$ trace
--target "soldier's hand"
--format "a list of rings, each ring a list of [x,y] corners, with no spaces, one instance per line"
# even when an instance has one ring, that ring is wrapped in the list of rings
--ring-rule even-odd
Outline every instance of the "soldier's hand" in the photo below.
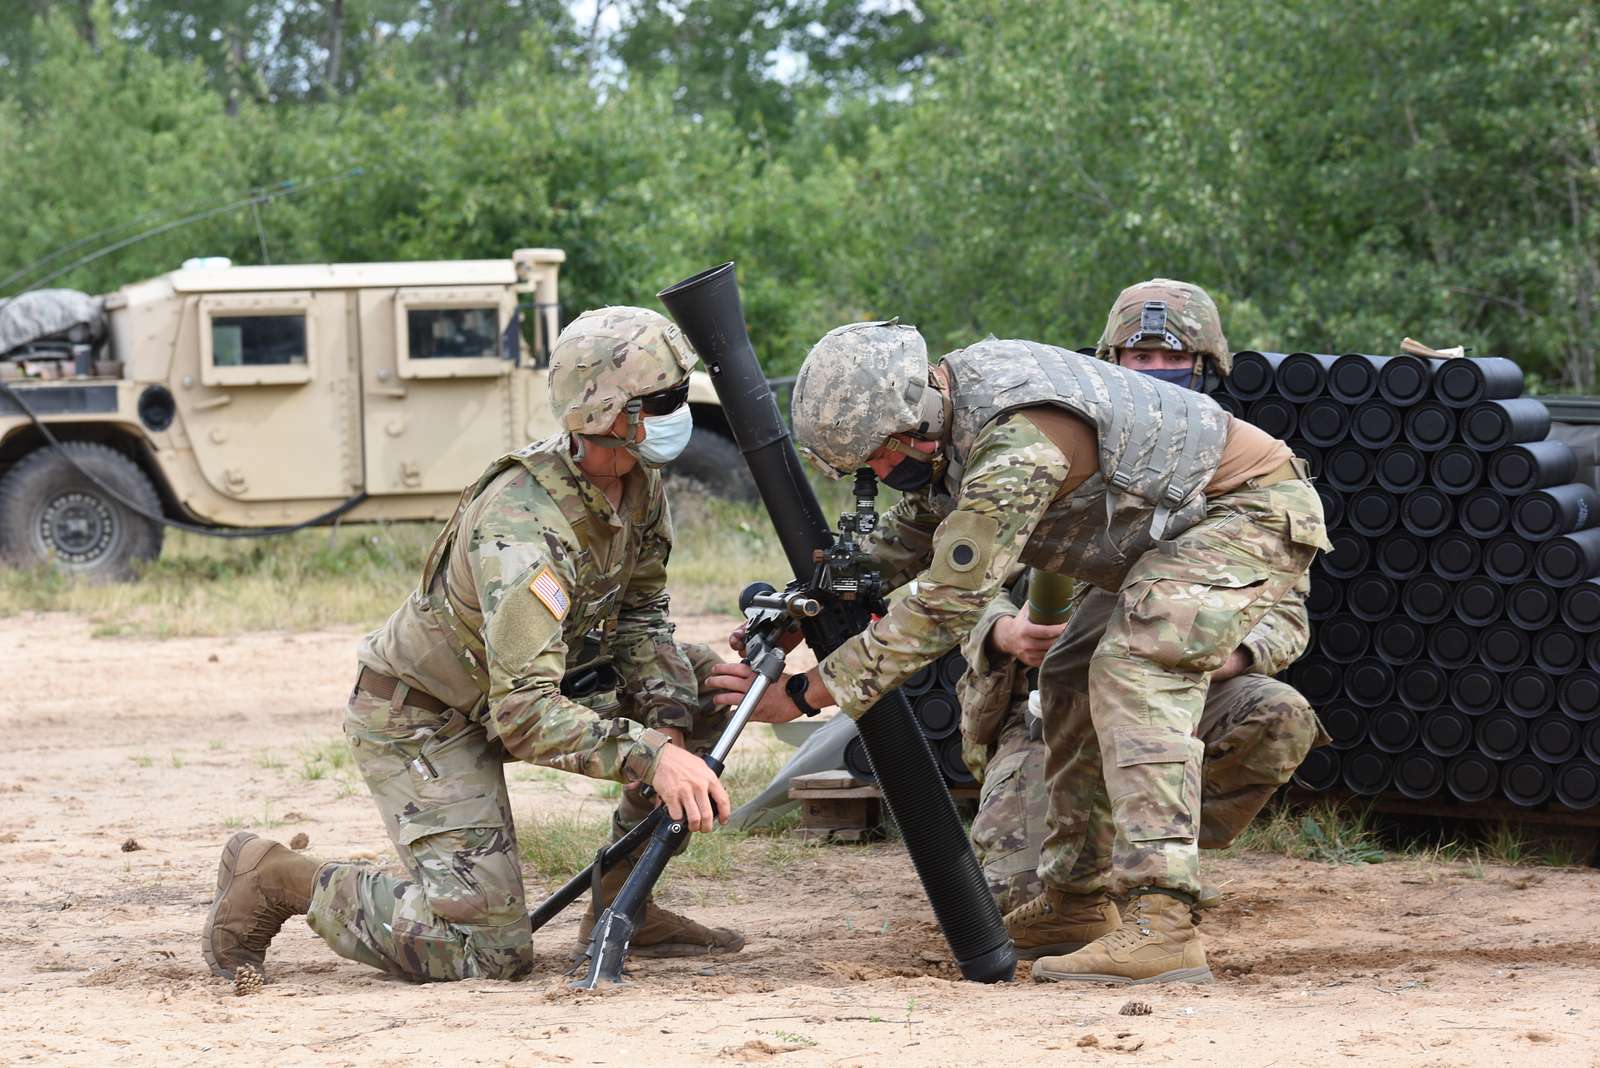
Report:
[[[1042,624],[1034,622],[1027,616],[1026,608],[1014,616],[1004,616],[996,620],[990,635],[990,644],[996,649],[1030,667],[1038,667],[1046,654],[1065,627],[1066,623]]]
[[[747,624],[741,623],[728,637],[728,645],[737,653],[742,656],[746,653],[746,634]],[[786,653],[791,651],[800,644],[804,636],[797,630],[787,630],[782,634],[778,643]]]
[[[1241,646],[1233,651],[1221,667],[1212,674],[1211,683],[1219,683],[1248,672],[1253,663],[1253,658],[1249,651]]]
[[[668,745],[661,751],[650,783],[673,819],[683,819],[692,832],[709,832],[716,822],[726,823],[732,809],[729,796],[716,775],[703,760],[677,745]]]
[[[720,706],[735,706],[741,701],[752,685],[757,673],[744,663],[724,663],[716,666],[706,680],[706,688],[716,691],[712,697],[713,703]],[[783,723],[800,717],[802,712],[785,693],[784,684],[790,676],[784,675],[766,690],[751,717],[754,722]]]

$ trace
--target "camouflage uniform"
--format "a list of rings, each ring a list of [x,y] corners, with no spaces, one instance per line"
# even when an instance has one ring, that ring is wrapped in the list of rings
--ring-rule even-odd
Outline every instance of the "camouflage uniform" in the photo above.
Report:
[[[696,671],[675,641],[667,613],[666,566],[673,536],[659,472],[642,464],[629,473],[617,507],[582,473],[563,433],[497,460],[468,488],[430,553],[418,590],[357,651],[363,672],[346,708],[345,733],[409,877],[401,879],[354,864],[325,864],[318,870],[307,923],[342,955],[411,979],[519,978],[529,974],[532,958],[518,848],[502,765],[515,759],[628,784],[649,781],[666,737],[657,727],[675,727],[699,743],[720,730],[721,718],[698,713]],[[632,329],[647,312],[609,309],[582,317],[564,334],[552,359],[552,401],[568,432],[608,429],[623,400],[673,383],[666,367],[685,377],[694,356],[663,318],[642,344]],[[561,688],[598,660],[610,663],[615,682],[574,701]],[[643,816],[649,808],[628,788],[614,820],[620,833]],[[369,672],[397,682],[392,698],[381,699],[368,688]],[[629,345],[653,345],[644,359],[626,358]]]
[[[1110,863],[1112,827],[1086,693],[1069,687],[1086,685],[1087,664],[1115,602],[1107,592],[1090,588],[1076,602],[1063,653],[1081,665],[1080,678],[1057,680],[1069,688],[1070,722],[1079,733],[1066,743],[1071,756],[1054,782],[1062,792],[1052,798],[1046,773],[1047,743],[1030,737],[1024,714],[1031,673],[1019,662],[993,653],[987,641],[997,620],[1018,610],[1011,596],[995,599],[962,649],[971,667],[960,683],[964,753],[983,783],[979,810],[972,826],[972,841],[990,887],[1007,912],[1043,892],[1040,869],[1052,804],[1058,821],[1088,830],[1074,838],[1059,833],[1052,842],[1053,869],[1078,873],[1059,884],[1070,893],[1093,893],[1100,888]],[[1210,687],[1197,732],[1205,746],[1199,843],[1202,848],[1223,848],[1237,836],[1312,748],[1328,741],[1307,701],[1290,686],[1266,676],[1280,673],[1303,653],[1309,636],[1302,582],[1263,615],[1242,645],[1252,655],[1251,671]],[[1053,736],[1064,742],[1073,731],[1057,729]]]
[[[1222,456],[1229,420],[1208,398],[1071,352],[1029,342],[990,340],[944,357],[950,380],[945,487],[907,494],[885,517],[874,540],[890,586],[917,577],[917,588],[821,663],[822,678],[845,713],[859,717],[882,694],[970,634],[1016,560],[1112,590],[1114,610],[1091,660],[1088,683],[1094,732],[1115,753],[1104,773],[1114,827],[1112,892],[1144,885],[1197,893],[1201,743],[1196,737],[1209,678],[1267,610],[1304,577],[1316,549],[1327,545],[1319,499],[1304,478],[1262,479],[1210,500],[1203,493]],[[886,401],[899,415],[874,421],[870,403],[896,375],[915,386],[916,374],[889,369],[907,350],[892,326],[840,328],[813,348],[796,386],[793,404],[797,441],[835,473],[865,461],[888,434],[909,430],[903,413],[925,411],[923,389]],[[1067,456],[1020,409],[1064,408],[1096,430],[1099,467],[1069,490]],[[1047,723],[1064,712],[1045,681]]]

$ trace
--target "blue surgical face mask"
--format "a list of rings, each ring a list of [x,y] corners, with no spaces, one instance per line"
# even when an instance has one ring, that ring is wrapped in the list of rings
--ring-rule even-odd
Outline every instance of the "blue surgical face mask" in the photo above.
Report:
[[[1162,381],[1184,388],[1192,389],[1196,388],[1195,373],[1193,368],[1174,368],[1170,369],[1154,369],[1144,370],[1140,372]]]
[[[645,438],[629,448],[636,457],[647,466],[658,467],[665,465],[680,456],[686,447],[693,431],[693,420],[690,406],[686,404],[669,414],[661,416],[647,416],[642,419],[645,430]]]

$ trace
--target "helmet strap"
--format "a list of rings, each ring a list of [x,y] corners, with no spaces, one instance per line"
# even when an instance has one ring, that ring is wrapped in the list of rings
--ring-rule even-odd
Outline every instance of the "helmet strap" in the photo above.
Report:
[[[953,403],[940,386],[938,376],[930,366],[928,377],[928,385],[921,396],[919,411],[919,425],[910,432],[925,440],[940,441],[950,425],[953,414]]]
[[[574,435],[585,441],[608,448],[626,448],[637,443],[633,440],[637,435],[637,430],[642,424],[642,405],[640,399],[634,398],[627,402],[623,410],[627,418],[628,437],[624,438],[608,434]]]

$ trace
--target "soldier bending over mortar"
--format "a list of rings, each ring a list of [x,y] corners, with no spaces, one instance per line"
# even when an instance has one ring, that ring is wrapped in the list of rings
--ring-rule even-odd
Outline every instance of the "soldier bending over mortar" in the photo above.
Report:
[[[1114,311],[1117,348],[1188,353],[1191,367],[1180,384],[1124,367],[1032,341],[989,339],[948,354],[931,368],[922,335],[895,321],[851,324],[831,331],[808,354],[794,387],[792,410],[797,445],[834,478],[868,465],[887,485],[907,492],[875,534],[874,548],[890,588],[916,578],[917,588],[806,675],[797,695],[775,686],[763,700],[765,719],[794,718],[806,706],[836,704],[853,717],[971,632],[1018,561],[1096,585],[1108,600],[1104,630],[1078,676],[1086,679],[1090,733],[1104,760],[1104,801],[1072,814],[1079,821],[1110,820],[1110,869],[1073,886],[1064,882],[1077,857],[1070,840],[1095,841],[1054,814],[1051,842],[1057,849],[1041,870],[1055,916],[1084,948],[1036,961],[1034,980],[1139,983],[1212,979],[1195,921],[1204,743],[1196,735],[1210,682],[1267,612],[1304,579],[1316,550],[1328,546],[1319,499],[1288,447],[1185,387],[1206,369],[1194,356],[1212,303],[1198,288]],[[1039,671],[1053,800],[1083,787],[1054,784],[1082,761],[1070,749],[1075,737],[1069,648],[1058,638]],[[736,664],[709,681],[735,691],[748,684],[749,670]],[[1227,351],[1217,328],[1211,359]],[[1121,915],[1111,896],[1131,901]]]

